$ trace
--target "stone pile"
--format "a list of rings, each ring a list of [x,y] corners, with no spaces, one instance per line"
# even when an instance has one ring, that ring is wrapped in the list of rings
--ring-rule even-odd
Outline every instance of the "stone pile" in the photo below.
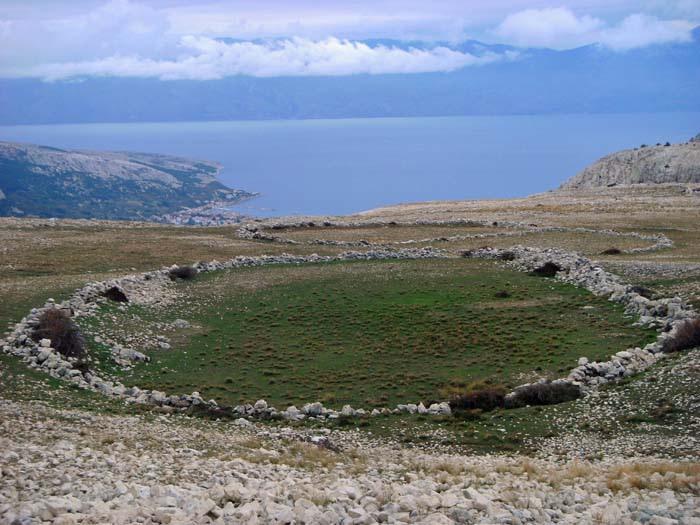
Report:
[[[491,228],[506,228],[518,230],[511,232],[480,233],[377,243],[372,243],[366,240],[344,241],[329,239],[316,239],[306,242],[306,244],[331,246],[376,248],[436,242],[452,242],[465,240],[520,236],[534,232],[553,232],[582,233],[633,238],[653,242],[651,246],[621,250],[621,253],[634,254],[665,249],[673,247],[673,241],[663,234],[643,234],[636,232],[621,232],[609,229],[601,230],[580,227],[574,228],[558,226],[542,226],[526,223],[509,221],[471,220],[464,219],[448,221],[424,220],[407,223],[398,223],[394,221],[379,221],[363,222],[359,221],[323,222],[324,227],[348,228],[365,227],[410,226],[420,225],[425,226],[457,226]],[[237,230],[237,234],[240,238],[250,240],[260,240],[285,244],[304,244],[303,242],[268,233],[269,229],[301,229],[316,226],[312,222],[278,222],[263,225],[259,224],[246,224]]]

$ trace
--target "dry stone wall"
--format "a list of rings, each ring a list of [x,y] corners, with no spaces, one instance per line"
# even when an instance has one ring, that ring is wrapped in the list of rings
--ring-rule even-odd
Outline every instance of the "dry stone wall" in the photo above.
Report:
[[[590,362],[583,356],[568,375],[553,382],[574,385],[584,395],[601,385],[636,373],[650,366],[666,355],[662,351],[664,339],[673,336],[681,323],[698,315],[678,297],[655,299],[645,297],[617,276],[604,270],[597,264],[578,254],[558,249],[543,249],[518,246],[506,250],[487,248],[471,251],[469,256],[496,260],[522,271],[532,271],[550,262],[558,267],[555,278],[586,289],[596,295],[624,305],[627,313],[638,318],[637,324],[657,327],[661,330],[658,340],[642,348],[623,349],[606,362]],[[183,410],[198,406],[213,410],[222,410],[214,400],[204,400],[198,392],[184,395],[169,395],[161,391],[130,387],[102,378],[94,372],[84,372],[78,369],[76,359],[64,357],[52,348],[52,341],[45,339],[36,342],[31,338],[45,310],[60,308],[76,319],[96,314],[108,290],[119,290],[132,303],[149,304],[168,300],[168,287],[173,267],[107,281],[89,283],[60,304],[50,299],[43,307],[33,309],[0,344],[3,352],[22,358],[30,367],[40,369],[55,377],[69,381],[81,387],[124,399],[128,402],[164,406]],[[238,424],[247,425],[246,417],[267,418],[281,417],[291,420],[299,420],[307,418],[334,419],[367,415],[374,416],[395,413],[448,415],[452,412],[448,401],[425,406],[421,403],[400,404],[393,408],[367,410],[346,405],[339,411],[327,408],[318,402],[310,402],[299,408],[291,406],[281,412],[262,399],[255,403],[233,407],[229,412],[240,417]],[[293,255],[238,257],[225,261],[200,262],[193,266],[200,273],[247,267],[280,264],[326,263],[338,261],[433,258],[448,256],[446,252],[432,248],[408,249],[372,248],[363,252],[351,251],[335,256],[297,256]],[[148,361],[148,356],[137,350],[113,344],[112,353],[118,363]],[[666,247],[673,243],[663,235],[648,236],[605,230],[606,235],[632,235],[655,240],[657,246]],[[264,238],[260,231],[245,227],[238,233],[247,238]],[[528,385],[521,385],[508,395],[513,396]],[[548,228],[559,232],[565,229]],[[472,225],[476,221],[462,221]]]

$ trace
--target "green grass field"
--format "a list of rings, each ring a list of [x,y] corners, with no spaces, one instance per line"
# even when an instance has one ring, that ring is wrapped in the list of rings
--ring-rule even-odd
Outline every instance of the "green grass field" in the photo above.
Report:
[[[620,307],[572,286],[510,270],[488,261],[451,259],[443,260],[387,261],[265,267],[201,275],[196,281],[175,284],[181,295],[175,305],[158,311],[132,305],[126,313],[107,306],[99,318],[92,321],[89,332],[101,328],[126,337],[138,332],[165,334],[173,344],[170,350],[147,350],[153,361],[124,372],[102,359],[103,367],[129,385],[156,388],[171,393],[201,392],[203,396],[230,405],[264,398],[278,407],[318,400],[336,408],[347,402],[357,407],[393,406],[397,403],[444,399],[444,386],[486,380],[511,386],[543,376],[558,377],[565,375],[581,355],[598,360],[627,347],[641,345],[653,339],[655,333],[631,326],[631,320],[624,318]],[[192,328],[176,330],[164,324],[180,317],[191,322]],[[498,292],[507,292],[508,297],[497,297]]]

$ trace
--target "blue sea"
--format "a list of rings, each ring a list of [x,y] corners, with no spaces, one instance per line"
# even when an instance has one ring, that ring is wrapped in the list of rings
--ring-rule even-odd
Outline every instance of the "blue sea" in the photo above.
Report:
[[[700,113],[652,113],[648,114],[601,114],[352,119],[289,121],[259,121],[0,126],[0,140],[36,143],[61,148],[118,150],[159,153],[213,160],[224,165],[219,179],[230,187],[262,193],[260,197],[237,206],[238,211],[259,216],[306,214],[347,214],[390,204],[441,199],[501,198],[522,196],[553,189],[604,154],[645,144],[686,141],[700,131]]]

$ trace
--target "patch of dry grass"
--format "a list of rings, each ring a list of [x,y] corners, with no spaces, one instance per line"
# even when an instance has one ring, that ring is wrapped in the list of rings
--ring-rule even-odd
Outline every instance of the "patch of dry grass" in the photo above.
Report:
[[[613,468],[606,476],[606,484],[609,489],[615,491],[649,489],[653,490],[670,489],[676,492],[687,492],[698,493],[700,489],[700,463],[690,462],[651,462],[647,463],[633,463]]]

